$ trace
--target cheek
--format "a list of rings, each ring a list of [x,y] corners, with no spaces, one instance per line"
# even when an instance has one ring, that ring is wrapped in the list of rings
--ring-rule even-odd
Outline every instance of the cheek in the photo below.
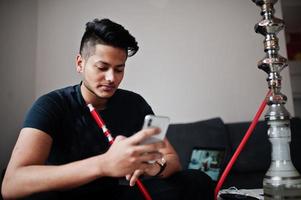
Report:
[[[124,73],[117,75],[118,79],[117,77],[119,84],[121,82],[124,76]]]
[[[103,79],[104,79],[105,75],[103,74],[105,73],[97,72],[94,70],[87,70],[85,74],[86,79],[88,79],[88,81],[99,81]]]

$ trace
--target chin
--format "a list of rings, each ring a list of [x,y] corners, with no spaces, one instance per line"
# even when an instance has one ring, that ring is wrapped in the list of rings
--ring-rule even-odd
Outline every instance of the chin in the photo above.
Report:
[[[110,98],[114,95],[115,91],[113,92],[102,92],[96,95],[99,97],[102,98]]]

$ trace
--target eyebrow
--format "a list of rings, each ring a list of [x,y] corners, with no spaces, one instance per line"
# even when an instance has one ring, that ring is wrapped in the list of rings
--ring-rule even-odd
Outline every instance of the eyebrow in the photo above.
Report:
[[[100,63],[107,66],[110,66],[110,64],[106,62],[100,60],[95,63]],[[125,67],[125,63],[121,64],[115,66],[117,67]]]

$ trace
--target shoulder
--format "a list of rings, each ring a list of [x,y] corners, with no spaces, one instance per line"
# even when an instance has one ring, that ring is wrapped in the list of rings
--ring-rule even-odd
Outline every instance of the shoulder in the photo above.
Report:
[[[70,101],[76,97],[77,89],[78,85],[74,85],[76,86],[71,86],[55,90],[52,91],[41,96],[36,100],[35,104],[39,104],[54,105],[58,106],[65,102],[66,102]]]
[[[74,105],[79,105],[78,101],[80,101],[77,94],[76,89],[77,86],[71,86],[55,90],[41,96],[35,101],[31,107],[28,112],[33,114],[38,113],[42,115],[46,114],[49,115],[60,115],[65,112]]]
[[[77,94],[76,93],[76,86],[72,86],[52,91],[43,95],[38,98],[27,112],[23,125],[23,127],[27,127],[34,128],[41,130],[51,135],[52,135],[56,132],[57,128],[62,121],[63,118],[67,116],[68,113],[70,113],[70,109],[69,109],[74,101],[73,93]]]
[[[46,97],[54,99],[58,99],[70,96],[77,92],[77,90],[79,87],[79,85],[73,85],[75,86],[70,86],[55,90],[52,91],[46,94],[40,97]]]

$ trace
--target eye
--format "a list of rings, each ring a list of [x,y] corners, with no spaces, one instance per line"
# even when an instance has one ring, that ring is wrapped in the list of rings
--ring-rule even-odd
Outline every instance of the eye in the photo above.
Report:
[[[116,71],[114,72],[121,73],[124,71],[124,68],[118,68],[114,70]]]
[[[103,72],[108,70],[108,67],[104,66],[99,66],[101,65],[97,66],[96,65],[96,69],[99,71],[103,71]]]

